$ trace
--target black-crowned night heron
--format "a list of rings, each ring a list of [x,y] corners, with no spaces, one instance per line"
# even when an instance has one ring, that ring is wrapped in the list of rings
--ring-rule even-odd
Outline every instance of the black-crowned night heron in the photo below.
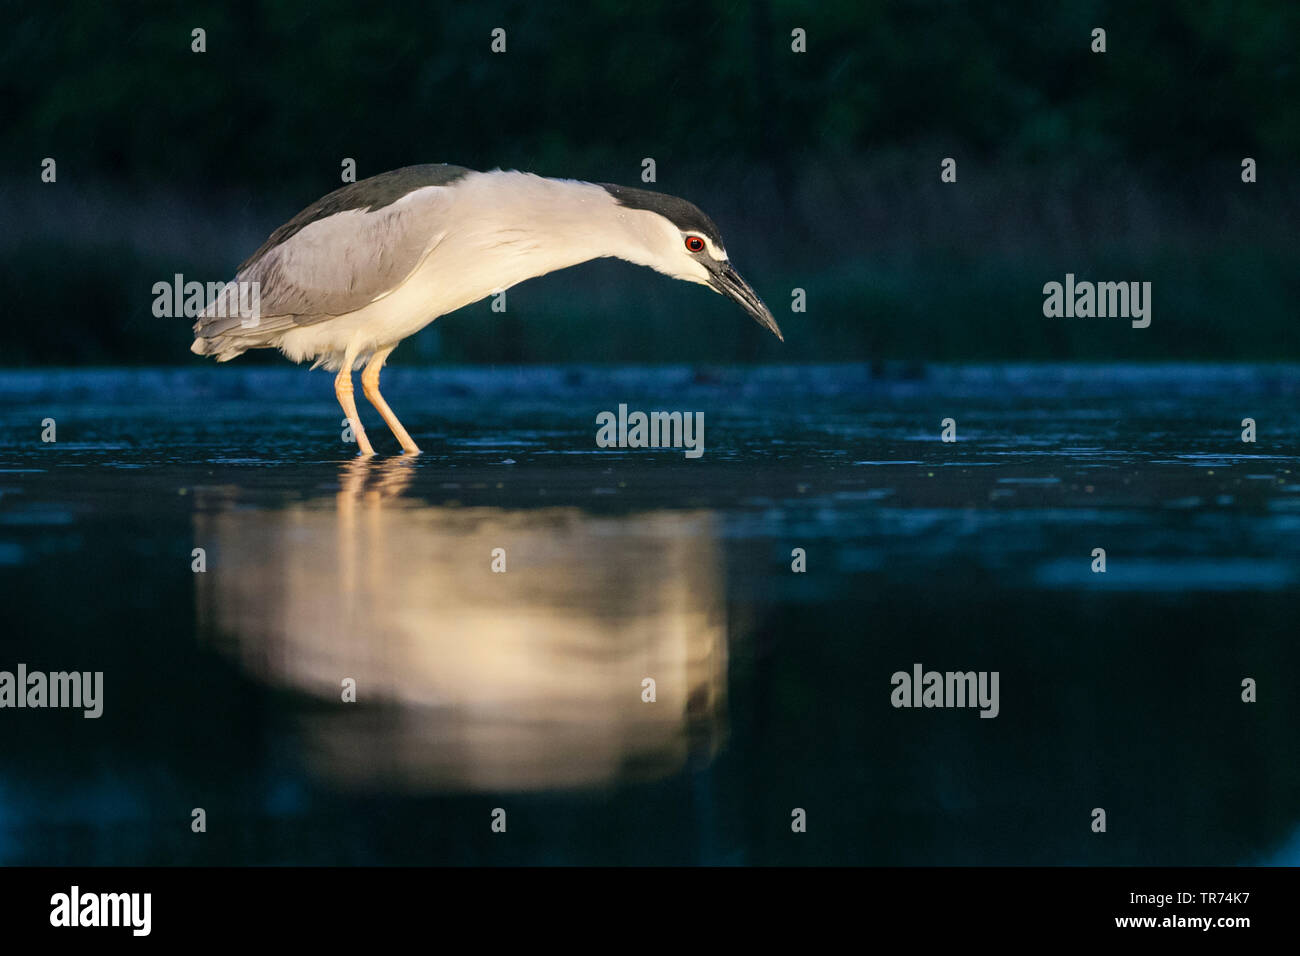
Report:
[[[252,348],[277,348],[294,362],[314,358],[314,366],[338,371],[334,388],[363,455],[374,454],[353,401],[352,371],[363,365],[362,389],[408,454],[420,450],[380,394],[378,374],[396,345],[438,317],[529,279],[600,257],[618,257],[680,279],[706,285],[738,302],[762,325],[783,339],[771,312],[730,264],[717,226],[694,205],[680,198],[644,190],[497,170],[484,173],[446,164],[405,167],[348,185],[318,200],[278,229],[238,270],[235,283],[205,309],[194,326],[193,352],[226,361]],[[230,304],[238,285],[259,289],[259,314],[251,319]]]

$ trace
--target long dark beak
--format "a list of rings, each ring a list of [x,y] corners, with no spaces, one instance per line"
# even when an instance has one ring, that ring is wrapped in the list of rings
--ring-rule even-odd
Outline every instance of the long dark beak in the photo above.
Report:
[[[784,338],[771,312],[745,280],[728,264],[714,273],[710,284],[716,290],[739,303],[758,323],[772,332],[783,342]]]

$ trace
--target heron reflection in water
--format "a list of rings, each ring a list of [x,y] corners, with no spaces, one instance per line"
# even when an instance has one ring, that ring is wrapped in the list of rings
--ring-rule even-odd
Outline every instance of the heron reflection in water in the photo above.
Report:
[[[420,790],[527,790],[597,786],[669,775],[714,753],[722,735],[726,670],[725,587],[713,516],[709,511],[656,511],[600,517],[575,508],[438,507],[406,494],[416,463],[409,459],[356,459],[342,465],[338,494],[274,509],[240,507],[236,496],[197,501],[195,541],[212,555],[207,574],[197,575],[200,627],[262,681],[314,697],[323,705],[302,708],[307,757],[317,772],[345,787]],[[356,703],[343,703],[343,681],[355,680]],[[504,550],[505,572],[492,571],[494,548]]]

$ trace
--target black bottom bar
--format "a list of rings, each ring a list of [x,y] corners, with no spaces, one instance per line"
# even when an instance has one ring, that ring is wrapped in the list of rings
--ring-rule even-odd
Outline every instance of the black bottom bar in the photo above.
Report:
[[[1262,933],[1271,938],[1293,922],[1298,870],[1286,868],[716,869],[339,869],[317,868],[202,869],[159,868],[43,869],[0,869],[0,913],[7,939],[74,937],[82,944],[138,935],[168,941],[237,941],[289,937],[300,943],[369,937],[379,940],[432,931],[477,934],[496,943],[513,929],[532,934],[560,929],[567,940],[611,932],[660,937],[678,927],[715,931],[731,940],[778,930],[818,937],[840,924],[854,934],[903,933],[925,939],[1007,940],[1057,938],[1212,939],[1229,943]]]

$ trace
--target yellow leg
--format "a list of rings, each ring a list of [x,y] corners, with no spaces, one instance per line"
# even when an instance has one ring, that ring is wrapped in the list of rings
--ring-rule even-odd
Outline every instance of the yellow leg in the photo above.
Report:
[[[349,421],[362,455],[373,456],[374,452],[360,420],[354,399],[354,393],[351,375],[355,353],[349,348],[335,381],[335,390],[338,401]]]
[[[420,450],[380,393],[379,382],[380,372],[388,356],[395,346],[376,351],[363,371],[361,378],[364,393],[369,402],[376,408],[390,428],[405,452],[412,455],[420,454]]]

